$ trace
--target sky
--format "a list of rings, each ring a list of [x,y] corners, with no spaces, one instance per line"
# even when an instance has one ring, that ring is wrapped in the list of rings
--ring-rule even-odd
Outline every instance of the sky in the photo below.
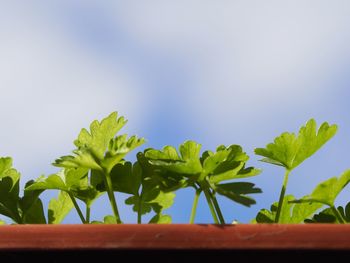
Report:
[[[250,222],[260,208],[268,208],[272,202],[277,201],[283,178],[283,169],[262,163],[254,153],[254,148],[263,147],[284,131],[296,132],[309,118],[315,118],[319,124],[325,121],[339,125],[338,134],[318,152],[294,171],[290,179],[287,192],[300,197],[310,192],[321,181],[340,174],[350,167],[350,126],[348,101],[350,97],[350,2],[345,0],[273,1],[212,1],[206,0],[150,1],[77,1],[17,1],[0,2],[0,118],[2,123],[0,131],[0,156],[11,156],[24,181],[57,172],[51,164],[57,157],[68,154],[74,149],[73,142],[82,127],[88,127],[91,121],[102,118],[115,111],[129,120],[123,132],[145,137],[147,142],[141,150],[146,147],[160,148],[167,144],[177,146],[186,140],[191,139],[201,143],[203,150],[214,149],[219,145],[241,144],[250,157],[248,165],[263,169],[263,174],[250,180],[263,189],[263,193],[255,196],[257,204],[248,209],[223,198],[219,199],[226,221]],[[169,211],[175,223],[188,223],[193,194],[191,189],[177,192],[174,206]],[[208,223],[212,220],[204,199],[200,199],[196,222]],[[93,208],[97,219],[110,212],[105,198],[101,198]],[[122,203],[124,196],[117,196],[124,221],[135,222],[135,215]],[[346,189],[337,200],[337,204],[344,205],[350,198],[350,190]],[[73,211],[64,222],[78,222],[78,216]],[[57,193],[44,193],[44,200]],[[136,152],[127,157],[133,160]]]

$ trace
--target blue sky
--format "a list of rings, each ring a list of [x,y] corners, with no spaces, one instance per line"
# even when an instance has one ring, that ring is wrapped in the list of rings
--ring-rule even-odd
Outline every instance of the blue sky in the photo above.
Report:
[[[145,137],[147,141],[146,147],[160,148],[166,144],[177,145],[190,138],[203,144],[203,149],[213,149],[220,144],[240,144],[251,157],[249,164],[264,169],[263,174],[253,179],[265,192],[256,196],[257,205],[247,209],[220,198],[227,221],[235,219],[247,223],[260,208],[266,207],[277,200],[283,178],[281,169],[258,162],[259,158],[253,154],[254,147],[263,147],[283,131],[298,131],[299,127],[312,117],[319,123],[326,121],[339,124],[339,132],[322,150],[295,170],[291,177],[287,192],[300,196],[310,192],[319,181],[339,175],[350,166],[348,151],[350,144],[349,96],[350,72],[350,3],[346,1],[127,1],[8,1],[0,4],[0,117],[2,121],[0,132],[0,156],[13,156],[15,165],[22,174],[24,181],[58,171],[49,164],[56,158],[73,150],[73,141],[82,127],[87,127],[92,120],[100,119],[115,110],[130,120],[123,131]],[[178,193],[174,206],[170,211],[175,222],[183,223],[188,221],[193,192],[187,190]],[[197,222],[208,222],[212,219],[206,206],[200,205],[197,218]],[[101,199],[95,208],[98,217],[110,212]],[[125,221],[135,221],[134,215],[120,201]],[[338,204],[344,204],[349,198],[349,188],[338,199]],[[72,212],[65,222],[77,222],[78,218]]]

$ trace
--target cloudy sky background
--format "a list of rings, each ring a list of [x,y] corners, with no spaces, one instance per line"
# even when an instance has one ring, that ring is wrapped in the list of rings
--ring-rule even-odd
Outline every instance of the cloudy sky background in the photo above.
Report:
[[[321,181],[340,174],[350,166],[350,121],[349,117],[350,81],[350,1],[345,1],[156,1],[4,1],[0,3],[0,117],[2,125],[0,131],[0,156],[13,156],[15,166],[22,174],[24,181],[58,171],[50,165],[54,159],[73,150],[73,141],[82,127],[87,127],[92,120],[102,118],[115,110],[130,120],[123,131],[145,137],[147,141],[146,147],[160,148],[166,144],[177,145],[190,138],[202,143],[204,149],[213,149],[220,144],[241,144],[251,157],[250,164],[262,168],[265,172],[253,179],[265,192],[256,196],[257,204],[251,208],[245,208],[220,198],[220,203],[227,221],[235,219],[247,223],[261,208],[268,207],[273,201],[277,201],[283,178],[283,169],[260,163],[253,153],[254,147],[263,147],[283,131],[296,131],[312,116],[319,123],[326,121],[339,124],[339,132],[322,150],[295,170],[291,177],[287,192],[300,196],[308,193]],[[193,195],[191,189],[178,192],[174,207],[170,211],[174,222],[184,223],[188,222]],[[103,198],[94,206],[95,220],[111,213]],[[196,222],[211,222],[211,216],[202,198]],[[136,218],[122,202],[122,195],[119,199],[124,221],[134,222]],[[345,204],[350,198],[350,189],[346,189],[338,199],[337,204]],[[64,222],[80,222],[73,211]],[[44,199],[51,197],[49,193],[43,195]]]

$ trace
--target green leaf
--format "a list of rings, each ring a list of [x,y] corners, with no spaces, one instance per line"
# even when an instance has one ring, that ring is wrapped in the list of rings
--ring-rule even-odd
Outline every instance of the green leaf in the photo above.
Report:
[[[331,208],[326,208],[319,213],[314,215],[312,218],[313,219],[307,219],[306,218],[305,223],[330,223],[334,224],[335,223],[339,223],[338,219],[336,217],[333,212]]]
[[[54,198],[50,200],[48,207],[48,220],[49,224],[60,224],[67,215],[72,209],[74,206],[68,193],[64,192],[65,191],[60,191],[58,195],[57,199]]]
[[[102,223],[107,224],[116,224],[118,223],[116,218],[115,217],[111,215],[108,215],[104,217],[104,222]]]
[[[202,170],[202,166],[199,157],[201,145],[193,141],[186,141],[184,144],[180,145],[179,149],[181,156],[179,156],[174,147],[168,146],[164,147],[162,151],[151,149],[145,152],[145,156],[150,160],[151,164],[159,166],[169,171],[184,175],[191,175],[200,173]]]
[[[145,140],[142,138],[138,138],[134,136],[127,138],[127,135],[116,136],[117,132],[125,125],[126,121],[123,116],[118,118],[117,112],[114,112],[100,122],[95,119],[90,126],[90,132],[85,129],[82,129],[77,139],[74,143],[77,147],[77,149],[73,151],[74,155],[64,156],[56,160],[54,164],[55,166],[67,168],[84,168],[110,172],[113,167],[123,159],[126,155],[128,153],[137,147],[143,144]]]
[[[123,186],[123,192],[132,194],[132,196],[126,199],[125,203],[133,206],[133,211],[140,213],[142,215],[153,211],[159,216],[163,210],[169,208],[173,203],[175,195],[172,191],[166,192],[162,190],[160,185],[153,166],[149,164],[143,153],[138,153],[137,156],[138,161],[132,166],[126,161],[123,166],[118,165],[113,169],[117,169],[120,171],[114,175],[113,185],[119,185],[119,192]],[[127,172],[124,172],[125,178],[121,175],[121,168],[127,169]],[[127,183],[126,180],[132,180],[133,183]]]
[[[314,215],[312,219],[306,220],[305,223],[341,223],[343,222],[339,222],[338,218],[335,216],[334,211],[330,208],[326,208],[319,213]],[[345,207],[339,206],[336,209],[338,210],[345,222],[350,223],[350,201]]]
[[[226,197],[234,201],[247,206],[255,204],[255,200],[246,195],[253,193],[261,192],[261,190],[253,187],[252,183],[238,183],[220,184],[221,182],[230,180],[255,176],[259,174],[260,170],[250,167],[245,167],[246,163],[249,158],[240,145],[231,145],[227,147],[223,145],[218,146],[215,152],[205,151],[200,158],[200,145],[192,141],[188,141],[179,146],[179,155],[174,147],[168,146],[164,147],[162,151],[151,149],[146,150],[145,156],[155,168],[155,177],[163,190],[175,190],[189,186],[197,189],[198,187],[202,190],[209,188]]]
[[[33,200],[33,203],[23,216],[22,221],[23,224],[46,224],[46,219],[44,214],[44,210],[42,202],[40,199],[35,199],[37,200]]]
[[[255,188],[253,183],[245,182],[236,182],[232,183],[229,183],[216,185],[215,187],[215,191],[220,194],[225,196],[234,201],[238,203],[249,207],[249,206],[256,203],[255,200],[248,196],[246,195],[249,194],[260,193],[262,192],[260,188]]]
[[[19,186],[20,174],[16,170],[12,168],[12,159],[8,157],[4,158],[0,158],[0,214],[4,215],[10,218],[15,222],[20,223],[22,219],[19,213],[18,207],[19,197]]]
[[[114,191],[122,192],[125,193],[130,194],[137,195],[140,187],[141,185],[142,177],[142,173],[140,165],[136,162],[133,166],[131,162],[126,162],[124,163],[120,163],[114,166],[111,172],[111,175],[112,183]]]
[[[154,198],[152,200],[148,200],[146,199],[148,203],[155,204],[161,208],[157,211],[155,208],[153,209],[157,212],[161,212],[162,210],[170,208],[174,203],[175,196],[176,196],[174,192],[164,192],[160,190],[158,195]]]
[[[125,204],[129,205],[133,205],[132,206],[134,212],[139,212],[143,215],[148,213],[152,211],[152,207],[149,203],[144,201],[141,196],[131,196],[125,200]]]
[[[144,144],[145,140],[144,138],[139,138],[135,136],[131,136],[130,138],[127,138],[127,135],[123,135],[119,136],[115,137],[117,138],[111,140],[107,151],[104,159],[102,160],[101,165],[106,169],[109,171],[117,164],[130,152],[136,148]]]
[[[346,170],[339,178],[335,177],[331,178],[319,184],[310,195],[309,195],[297,200],[292,201],[298,203],[312,202],[316,202],[328,205],[329,206],[334,206],[334,202],[336,198],[339,194],[350,181],[350,170]]]
[[[93,156],[96,156],[101,161],[104,157],[105,152],[109,144],[111,139],[113,139],[117,132],[125,125],[127,121],[122,117],[118,117],[117,112],[112,112],[109,116],[105,118],[100,122],[96,120],[91,123],[90,128],[90,132],[85,129],[86,128],[82,129],[79,135],[77,140],[73,143],[79,148],[86,148],[90,150]]]
[[[38,177],[34,183],[26,187],[25,191],[42,190],[54,189],[58,190],[67,191],[69,190],[65,183],[63,176],[62,178],[62,173],[57,173],[59,174],[54,174],[47,176],[49,177],[42,176]]]
[[[345,208],[341,206],[337,206],[339,207],[337,208],[341,215],[342,215],[343,219],[345,219],[346,222],[350,223],[350,201],[345,207]]]
[[[337,125],[330,125],[326,122],[323,123],[318,130],[314,119],[310,119],[306,124],[306,125],[300,128],[298,136],[293,133],[286,132],[275,138],[274,142],[267,145],[266,148],[256,148],[255,153],[264,157],[261,161],[282,166],[289,170],[293,169],[315,153],[318,150],[329,140],[334,136],[337,130]]]
[[[72,152],[76,155],[73,155],[63,156],[56,160],[55,161],[54,166],[66,168],[85,168],[97,170],[102,170],[102,168],[89,150],[89,149],[85,148],[81,148]]]
[[[44,213],[43,205],[41,199],[40,201],[39,196],[43,191],[41,190],[37,190],[33,191],[24,191],[24,195],[19,201],[19,205],[20,209],[22,212],[22,223],[31,224],[46,224],[46,219]],[[34,183],[34,182],[35,181],[31,180],[26,183],[25,187],[29,187],[30,185]]]
[[[158,214],[154,216],[149,222],[149,223],[154,224],[170,224],[172,223],[172,219],[171,216],[168,215]]]
[[[50,189],[64,191],[68,193],[81,200],[89,206],[103,193],[98,190],[89,182],[88,171],[86,168],[66,168],[55,174],[53,174],[47,177],[43,176],[39,177],[34,183],[27,187],[26,186],[26,191],[41,190],[48,190]]]
[[[245,168],[245,165],[249,158],[247,154],[243,151],[241,146],[237,145],[232,145],[228,147],[222,145],[217,148],[217,152],[206,156],[202,155],[203,165],[203,170],[204,174],[208,175],[210,183],[216,184],[222,181],[225,181],[233,179],[238,179],[250,177],[258,175],[261,171],[252,167]]]
[[[319,209],[324,205],[317,203],[299,203],[297,204],[289,202],[296,199],[291,195],[286,195],[283,202],[279,223],[286,224],[291,223],[289,224],[294,224],[301,223],[305,220],[310,217]],[[258,223],[274,223],[278,205],[278,202],[274,202],[271,206],[270,210],[264,209],[260,210],[256,217],[255,221]]]

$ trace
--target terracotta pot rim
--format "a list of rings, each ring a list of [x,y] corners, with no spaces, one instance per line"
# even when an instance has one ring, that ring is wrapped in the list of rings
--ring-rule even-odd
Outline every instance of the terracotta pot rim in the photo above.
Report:
[[[248,224],[226,225],[204,224],[177,224],[161,225],[151,224],[93,225],[71,224],[63,224],[59,225],[8,225],[0,226],[0,250],[102,250],[204,250],[292,250],[350,250],[350,225],[322,224]]]

